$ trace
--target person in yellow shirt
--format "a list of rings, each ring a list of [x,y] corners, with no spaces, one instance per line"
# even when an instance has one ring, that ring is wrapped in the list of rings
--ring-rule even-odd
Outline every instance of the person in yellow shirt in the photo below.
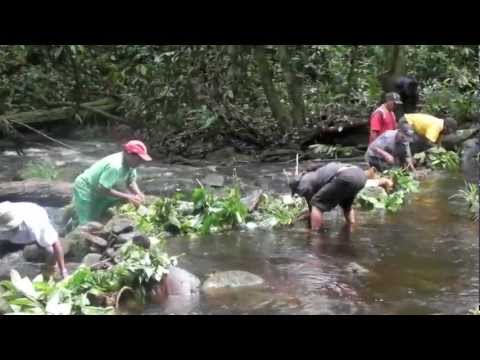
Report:
[[[401,118],[399,122],[402,123],[406,122],[412,127],[415,133],[413,139],[413,141],[410,146],[412,156],[417,153],[425,151],[435,145],[439,145],[441,142],[442,136],[454,132],[457,127],[457,122],[452,118],[441,119],[428,114],[416,113],[406,114]]]

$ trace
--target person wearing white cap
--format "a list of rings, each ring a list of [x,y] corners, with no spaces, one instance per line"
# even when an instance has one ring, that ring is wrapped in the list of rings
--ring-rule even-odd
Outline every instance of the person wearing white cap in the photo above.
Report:
[[[0,203],[0,241],[7,241],[14,244],[23,245],[37,244],[40,248],[44,249],[47,254],[47,259],[54,259],[63,278],[68,275],[65,265],[63,248],[56,231],[51,223],[46,210],[36,204],[27,202],[7,202]]]

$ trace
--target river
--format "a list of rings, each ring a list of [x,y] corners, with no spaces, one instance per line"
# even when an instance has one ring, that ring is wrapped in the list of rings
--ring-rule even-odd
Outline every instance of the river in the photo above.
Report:
[[[398,213],[390,214],[379,211],[357,211],[357,224],[350,229],[344,226],[343,217],[339,209],[326,214],[326,228],[317,235],[306,234],[301,226],[270,231],[258,230],[242,230],[192,239],[179,237],[168,240],[167,250],[170,255],[184,254],[178,264],[204,280],[209,273],[228,270],[245,270],[263,277],[267,283],[263,289],[237,291],[220,297],[210,298],[202,296],[198,304],[181,309],[178,313],[199,314],[465,314],[479,304],[479,226],[469,219],[464,204],[458,200],[448,200],[464,184],[462,174],[437,173],[421,182],[421,192],[409,196],[407,205]],[[20,159],[12,152],[3,152],[0,156],[0,181],[8,181],[25,162],[34,159],[48,159],[61,168],[61,178],[71,180],[88,165],[117,149],[116,144],[70,141],[65,141],[80,151],[41,146],[26,149],[26,158]],[[202,168],[180,165],[168,165],[159,161],[139,170],[143,187],[151,194],[169,194],[177,190],[186,190],[194,186],[196,178],[200,179],[210,173],[223,174],[228,186],[234,169],[228,165],[214,164]],[[260,187],[277,192],[288,192],[281,170],[293,164],[274,164],[242,163],[235,166],[237,175],[243,183],[242,190],[247,191]],[[148,306],[144,314],[164,314],[164,310],[155,306]],[[52,216],[59,215],[54,209],[48,209]]]

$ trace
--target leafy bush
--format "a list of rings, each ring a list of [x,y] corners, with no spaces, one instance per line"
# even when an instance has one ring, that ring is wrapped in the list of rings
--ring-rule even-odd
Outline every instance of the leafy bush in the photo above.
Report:
[[[448,151],[441,147],[434,147],[422,153],[415,154],[414,158],[416,159],[418,164],[421,164],[436,170],[447,170],[453,172],[457,172],[460,168],[460,158],[457,153],[452,151]]]
[[[95,271],[85,266],[81,266],[69,278],[57,283],[53,279],[45,280],[40,274],[32,282],[27,278],[23,278],[13,269],[11,273],[11,279],[0,283],[1,290],[0,295],[8,304],[12,314],[29,314],[64,315],[83,314],[87,315],[114,314],[115,310],[112,306],[100,307],[91,305],[90,296],[109,295],[117,293],[126,287],[136,290],[138,297],[144,302],[146,294],[144,290],[154,281],[160,281],[163,275],[168,273],[167,267],[176,263],[176,257],[170,257],[161,251],[159,247],[153,247],[148,251],[129,242],[121,248],[122,262],[107,270],[101,270]]]
[[[478,221],[479,219],[479,191],[478,184],[470,183],[467,182],[464,189],[459,191],[454,195],[449,198],[452,199],[457,198],[466,202],[469,211],[471,215],[473,220]]]

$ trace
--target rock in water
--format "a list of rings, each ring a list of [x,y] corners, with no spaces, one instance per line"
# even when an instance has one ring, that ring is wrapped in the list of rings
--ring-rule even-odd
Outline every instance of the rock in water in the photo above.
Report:
[[[115,242],[115,243],[119,244],[123,244],[130,241],[133,241],[134,238],[138,236],[141,236],[142,234],[136,231],[132,231],[134,232],[124,233],[119,235]]]
[[[154,304],[161,305],[166,314],[185,314],[192,310],[198,303],[199,299],[200,280],[194,275],[183,269],[176,267],[170,267],[168,274],[164,276],[163,280],[152,287],[150,291],[150,299]]]
[[[117,235],[125,233],[132,232],[134,229],[135,225],[133,221],[129,218],[125,216],[116,216],[110,220],[105,226],[104,231],[110,233],[108,232],[112,232]]]
[[[89,223],[82,225],[77,228],[77,230],[93,234],[100,233],[104,229],[104,225],[98,222],[89,222]]]
[[[202,287],[202,290],[209,295],[214,293],[219,290],[238,289],[236,288],[253,287],[260,286],[264,284],[264,280],[260,277],[254,274],[248,272],[242,271],[226,271],[212,274],[204,283]]]
[[[83,258],[82,263],[83,264],[87,266],[91,266],[96,264],[100,262],[101,261],[102,255],[101,254],[91,253],[92,254],[88,254]]]
[[[26,261],[23,256],[23,251],[17,251],[9,254],[0,259],[0,280],[5,280],[10,279],[10,271],[13,269],[17,270],[19,274],[23,277],[28,276],[31,280],[36,276],[41,273],[43,268],[43,264],[39,263],[34,263]]]
[[[203,184],[206,185],[213,187],[223,187],[225,183],[225,179],[224,176],[217,174],[208,174],[202,181]]]
[[[83,232],[82,233],[84,234],[85,238],[89,243],[98,247],[103,248],[107,247],[108,243],[106,240],[98,236],[93,235],[89,233]]]
[[[84,256],[91,252],[91,245],[92,235],[85,232],[79,231],[74,231],[66,236],[62,243],[63,243],[69,248],[68,257],[69,258],[75,261],[82,261]]]
[[[46,258],[46,254],[45,250],[40,247],[36,244],[32,244],[32,245],[25,246],[23,250],[23,257],[24,257],[26,261],[33,262],[44,262]]]

